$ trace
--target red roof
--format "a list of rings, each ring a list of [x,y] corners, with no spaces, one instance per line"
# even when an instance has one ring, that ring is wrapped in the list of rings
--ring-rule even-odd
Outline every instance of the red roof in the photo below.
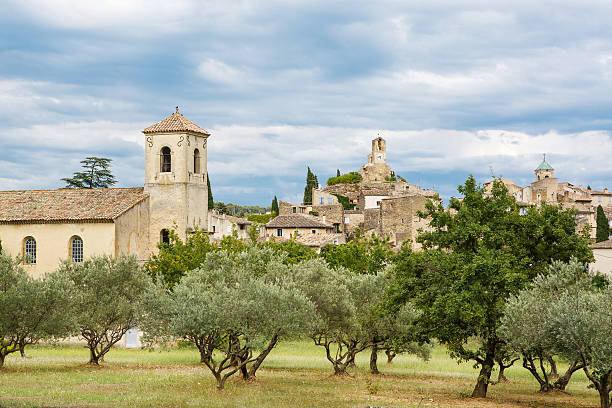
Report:
[[[141,201],[148,197],[143,191],[143,187],[133,188],[81,189],[35,190],[0,191],[0,223],[31,223],[60,222],[112,221]]]

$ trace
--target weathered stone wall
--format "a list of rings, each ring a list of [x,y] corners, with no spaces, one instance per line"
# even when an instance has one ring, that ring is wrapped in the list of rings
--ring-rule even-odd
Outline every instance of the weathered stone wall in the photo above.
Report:
[[[344,212],[344,231],[347,235],[352,236],[357,228],[364,230],[364,215],[362,211],[349,210]]]
[[[369,209],[363,211],[364,220],[363,225],[364,231],[368,233],[373,232],[380,236],[380,209]]]
[[[408,240],[414,241],[417,233],[418,221],[417,211],[425,209],[425,204],[428,198],[418,195],[408,196],[382,200],[380,213],[381,225],[381,235],[390,237],[393,244],[399,246],[403,241]]]
[[[344,232],[344,222],[343,218],[344,210],[342,205],[338,203],[339,204],[325,205],[312,205],[312,211],[318,213],[316,216],[319,221],[329,224],[333,225],[337,224],[338,232]]]

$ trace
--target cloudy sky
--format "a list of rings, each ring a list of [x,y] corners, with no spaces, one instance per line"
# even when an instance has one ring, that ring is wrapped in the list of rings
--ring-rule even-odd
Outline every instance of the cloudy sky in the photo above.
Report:
[[[300,201],[308,165],[323,182],[339,169],[343,172],[357,170],[366,160],[371,141],[379,132],[387,141],[387,162],[410,182],[438,190],[447,199],[470,172],[484,183],[494,173],[526,186],[545,152],[559,179],[596,188],[612,187],[610,156],[612,149],[612,4],[608,1],[376,1],[294,1],[96,0],[0,0],[0,175],[0,189],[62,188],[61,179],[77,171],[81,158],[91,155],[113,158],[113,171],[122,186],[140,186],[144,179],[143,128],[173,113],[177,104],[185,116],[210,131],[208,165],[215,200],[246,204],[269,204],[272,197]]]

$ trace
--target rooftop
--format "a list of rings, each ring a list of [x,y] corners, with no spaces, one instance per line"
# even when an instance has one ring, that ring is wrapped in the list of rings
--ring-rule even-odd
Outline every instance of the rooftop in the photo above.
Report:
[[[270,221],[264,226],[267,228],[333,228],[328,225],[318,221],[316,219],[301,215],[279,215]]]
[[[97,222],[112,221],[139,202],[149,197],[143,191],[143,187],[133,188],[81,189],[35,190],[0,191],[0,223],[18,223],[23,222],[34,223],[57,222]]]
[[[176,112],[170,116],[144,129],[143,133],[147,134],[179,132],[189,132],[203,135],[210,136],[209,132],[201,128],[196,124],[189,120],[179,113],[178,107],[176,107]]]
[[[608,239],[608,240],[592,244],[592,246],[591,247],[595,249],[600,248],[604,248],[608,249],[612,248],[612,239]]]
[[[539,170],[554,170],[551,165],[546,162],[546,158],[545,154],[543,160],[541,163],[536,169],[536,171]]]

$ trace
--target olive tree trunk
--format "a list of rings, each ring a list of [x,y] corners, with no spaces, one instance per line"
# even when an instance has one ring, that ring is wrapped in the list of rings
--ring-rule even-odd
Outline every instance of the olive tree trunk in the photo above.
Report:
[[[481,368],[476,385],[472,393],[472,398],[485,398],[487,394],[490,379],[495,362],[494,360],[495,356],[496,343],[492,340],[488,340],[487,345],[487,349],[486,353],[485,358],[479,361]]]
[[[371,374],[380,374],[380,373],[377,366],[378,348],[378,344],[374,344],[371,349],[370,360],[370,370]]]

